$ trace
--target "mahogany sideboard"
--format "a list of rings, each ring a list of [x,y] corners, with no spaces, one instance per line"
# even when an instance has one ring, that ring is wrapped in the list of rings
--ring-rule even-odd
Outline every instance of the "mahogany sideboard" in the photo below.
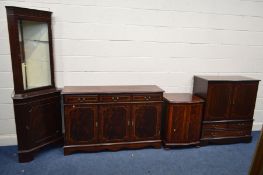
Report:
[[[239,76],[194,76],[194,86],[193,90],[194,94],[203,98],[206,102],[202,126],[201,144],[204,145],[208,143],[223,143],[250,142],[252,137],[251,134],[255,104],[257,95],[259,80],[252,79],[247,77]]]
[[[204,100],[199,97],[193,95],[188,93],[164,93],[165,111],[164,135],[163,141],[165,147],[184,146],[191,145],[198,145],[200,142],[200,138],[202,118],[204,102]]]
[[[160,148],[162,143],[160,135],[163,99],[163,90],[156,86],[152,85],[139,86],[72,86],[64,87],[62,92],[64,105],[64,119],[65,129],[64,152],[64,156],[76,151],[85,151],[114,150],[118,150],[122,148],[137,148],[150,146]]]

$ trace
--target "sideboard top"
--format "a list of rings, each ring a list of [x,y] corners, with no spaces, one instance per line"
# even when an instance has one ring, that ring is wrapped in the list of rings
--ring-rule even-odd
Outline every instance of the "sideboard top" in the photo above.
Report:
[[[259,80],[243,76],[196,76],[194,77],[199,78],[209,81],[261,81]]]
[[[196,96],[189,93],[166,93],[165,92],[164,97],[169,103],[202,103],[205,101],[201,98]]]
[[[165,91],[155,85],[121,85],[119,86],[65,86],[63,90],[62,89],[62,94],[99,94],[118,93],[160,93]]]

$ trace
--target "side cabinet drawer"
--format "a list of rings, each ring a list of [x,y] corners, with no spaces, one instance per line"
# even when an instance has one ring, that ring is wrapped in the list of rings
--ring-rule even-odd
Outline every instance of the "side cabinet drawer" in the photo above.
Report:
[[[163,99],[163,98],[162,94],[135,94],[137,95],[133,95],[133,101],[162,101]]]
[[[203,124],[202,138],[212,138],[229,137],[239,137],[244,136],[251,135],[251,131],[253,122],[252,121],[250,122],[233,122],[215,123],[207,123]]]
[[[203,128],[209,130],[248,130],[252,129],[253,122],[252,121],[250,122],[232,122],[216,123],[207,123],[203,124]]]
[[[247,136],[251,135],[251,131],[249,130],[213,130],[215,131],[207,130],[203,130],[202,134],[202,138],[214,138],[231,137],[238,137]]]
[[[96,95],[88,95],[84,96],[65,96],[64,99],[65,103],[69,104],[80,103],[96,102],[98,102],[98,96]]]
[[[100,98],[100,102],[127,102],[131,101],[131,96],[129,95],[101,95]]]

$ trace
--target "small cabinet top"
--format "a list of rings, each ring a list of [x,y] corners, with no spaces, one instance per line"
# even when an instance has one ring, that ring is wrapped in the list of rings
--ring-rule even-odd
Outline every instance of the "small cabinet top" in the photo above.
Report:
[[[165,91],[155,85],[124,85],[122,86],[65,86],[62,92],[62,94],[125,94],[125,93],[129,94],[138,93],[162,93]]]
[[[204,100],[201,98],[196,96],[189,93],[165,93],[164,96],[165,100],[169,102],[170,103],[176,103],[174,104],[181,103],[204,103]]]
[[[224,81],[238,82],[243,81],[261,81],[259,80],[248,77],[242,76],[194,76],[194,78],[198,78],[208,81],[212,81],[216,82],[221,81],[219,82]]]

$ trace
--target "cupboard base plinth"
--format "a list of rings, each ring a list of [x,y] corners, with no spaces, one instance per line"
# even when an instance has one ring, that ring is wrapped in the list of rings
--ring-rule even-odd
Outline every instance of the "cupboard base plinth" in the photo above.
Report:
[[[211,138],[201,139],[200,142],[200,146],[205,146],[209,144],[227,144],[244,143],[250,143],[252,140],[252,136],[244,136],[240,137],[234,137],[218,138]]]
[[[63,140],[62,135],[61,137],[53,139],[48,142],[44,144],[42,144],[31,149],[27,150],[19,150],[18,153],[18,157],[19,163],[24,163],[29,162],[33,160],[34,160],[35,154],[36,154],[42,150],[42,149],[47,147],[50,146],[62,146],[63,144]]]
[[[164,140],[163,144],[164,148],[174,148],[179,147],[177,148],[182,147],[195,146],[200,144],[200,141],[193,142],[183,143],[177,143],[165,142]]]
[[[69,155],[73,153],[74,152],[94,152],[106,150],[113,151],[117,151],[123,149],[137,149],[147,147],[151,147],[159,149],[162,145],[162,141],[160,140],[152,140],[148,141],[143,141],[127,142],[109,143],[104,143],[85,145],[65,145],[64,148],[64,155]]]

